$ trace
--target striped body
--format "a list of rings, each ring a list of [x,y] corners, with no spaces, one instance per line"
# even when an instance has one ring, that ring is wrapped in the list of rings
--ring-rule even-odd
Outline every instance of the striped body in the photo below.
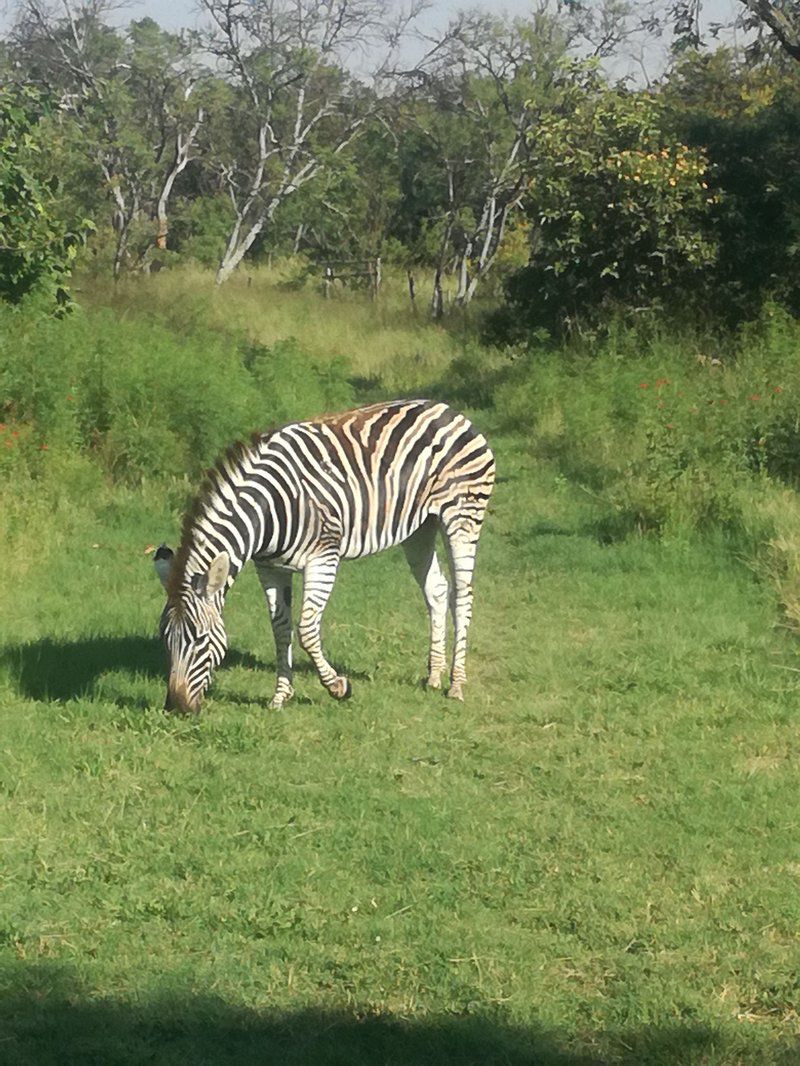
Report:
[[[210,609],[220,616],[225,593],[247,561],[253,558],[268,600],[278,654],[278,684],[274,704],[279,706],[291,693],[291,571],[304,572],[304,599],[299,628],[300,638],[332,695],[345,695],[350,688],[322,656],[318,627],[341,559],[366,556],[402,542],[431,612],[432,642],[428,682],[435,684],[443,666],[443,578],[435,552],[435,532],[441,528],[449,549],[455,578],[456,658],[459,644],[459,584],[463,584],[464,646],[471,607],[471,576],[478,536],[494,480],[494,459],[486,441],[464,417],[438,402],[413,400],[374,405],[336,416],[291,424],[231,448],[218,463],[185,523],[182,544],[167,576],[168,600],[164,621],[165,637],[172,635],[170,658],[191,658],[196,627],[192,615]],[[215,562],[226,570],[219,588],[203,584]],[[453,695],[460,695],[463,669],[454,659]],[[173,634],[186,630],[178,648]],[[174,700],[194,705],[198,700]]]

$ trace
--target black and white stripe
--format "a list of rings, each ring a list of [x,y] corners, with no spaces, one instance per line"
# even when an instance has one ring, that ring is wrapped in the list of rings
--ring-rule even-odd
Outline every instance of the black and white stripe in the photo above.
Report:
[[[430,617],[429,686],[438,687],[445,667],[445,639],[448,587],[434,548],[437,530],[443,534],[452,566],[455,639],[449,696],[463,698],[467,632],[472,612],[472,578],[478,539],[494,480],[494,460],[485,438],[461,415],[442,404],[421,399],[380,404],[313,421],[293,423],[234,446],[218,461],[185,521],[181,546],[175,558],[167,548],[158,549],[156,564],[169,593],[162,626],[170,660],[168,705],[195,710],[226,648],[221,615],[225,594],[248,559],[253,559],[267,600],[276,643],[278,680],[272,706],[279,707],[292,695],[291,574],[303,572],[303,597],[297,633],[326,687],[337,699],[350,694],[348,679],[338,675],[323,654],[320,637],[321,621],[341,560],[362,557],[401,543],[427,603]]]

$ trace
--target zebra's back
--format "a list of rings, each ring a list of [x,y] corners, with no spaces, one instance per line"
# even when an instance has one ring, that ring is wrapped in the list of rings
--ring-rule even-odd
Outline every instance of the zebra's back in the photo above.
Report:
[[[406,540],[431,515],[443,516],[450,508],[484,510],[494,481],[494,460],[486,440],[465,417],[441,403],[427,400],[408,400],[374,405],[307,422],[290,424],[264,438],[261,452],[264,460],[289,465],[301,505],[316,507],[329,527],[340,532],[340,555],[349,559],[371,554]],[[301,560],[290,557],[311,545],[285,544],[279,552],[290,565]]]

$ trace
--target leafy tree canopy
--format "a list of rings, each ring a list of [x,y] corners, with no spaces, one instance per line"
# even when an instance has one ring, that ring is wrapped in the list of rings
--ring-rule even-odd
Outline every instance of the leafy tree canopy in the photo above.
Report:
[[[669,136],[663,101],[654,94],[607,86],[592,64],[566,70],[559,105],[541,115],[531,134],[527,207],[532,229],[531,263],[510,282],[509,299],[522,321],[557,331],[593,324],[616,305],[642,310],[667,307],[674,300],[683,301],[715,260],[716,247],[704,224],[715,195],[710,188],[706,153]]]
[[[44,291],[61,308],[69,303],[68,278],[82,235],[92,225],[84,219],[78,232],[70,232],[56,208],[56,178],[43,176],[37,165],[45,136],[44,100],[32,89],[0,88],[0,298],[14,304],[35,290]]]

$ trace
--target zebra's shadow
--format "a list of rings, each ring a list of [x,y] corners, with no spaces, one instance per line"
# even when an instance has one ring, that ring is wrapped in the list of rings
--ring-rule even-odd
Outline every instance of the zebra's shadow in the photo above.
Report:
[[[166,665],[163,645],[157,637],[141,635],[120,636],[89,636],[75,640],[47,638],[0,649],[0,670],[7,675],[21,696],[40,701],[62,701],[91,696],[98,679],[110,673],[124,673],[136,678],[166,680]],[[230,648],[220,669],[221,673],[233,668],[257,670],[270,677],[274,676],[275,664],[261,659],[250,652]],[[294,673],[315,673],[313,666],[309,661],[295,662]],[[144,702],[136,697],[122,701],[138,705]],[[350,675],[361,680],[365,675],[355,672]]]

